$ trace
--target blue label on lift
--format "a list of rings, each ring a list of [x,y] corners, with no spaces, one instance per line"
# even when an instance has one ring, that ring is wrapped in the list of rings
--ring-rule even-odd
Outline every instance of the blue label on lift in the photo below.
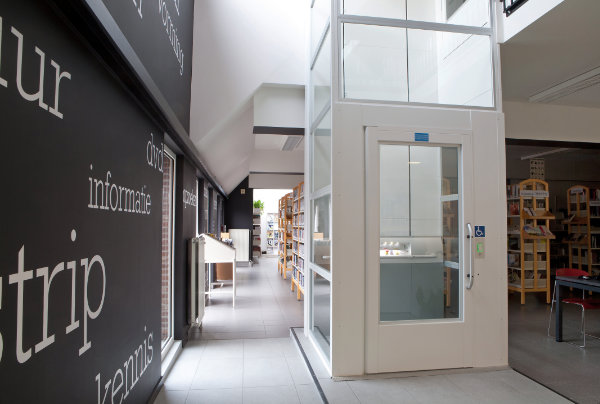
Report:
[[[415,133],[414,136],[414,140],[417,142],[429,142],[429,133]]]
[[[475,233],[474,237],[481,238],[486,237],[485,226],[475,226]]]

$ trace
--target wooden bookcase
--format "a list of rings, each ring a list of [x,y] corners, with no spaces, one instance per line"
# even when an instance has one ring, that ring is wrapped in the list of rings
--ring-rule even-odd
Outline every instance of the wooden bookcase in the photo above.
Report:
[[[278,243],[279,249],[278,270],[285,280],[287,277],[287,272],[292,272],[292,234],[293,200],[292,193],[288,193],[279,200],[279,229],[278,233],[279,237]]]
[[[507,196],[508,270],[508,292],[516,292],[521,294],[521,304],[525,303],[526,293],[539,292],[546,292],[546,302],[550,304],[550,241],[556,237],[550,232],[550,221],[555,218],[549,211],[549,192],[548,183],[542,180],[530,179],[507,187]]]
[[[305,215],[304,188],[304,182],[300,182],[293,190],[293,261],[292,265],[293,269],[293,275],[291,281],[291,289],[293,292],[296,288],[297,296],[298,301],[304,293],[304,253],[305,249],[304,236],[304,219]]]
[[[567,190],[568,212],[568,217],[562,222],[567,225],[568,232],[569,268],[577,268],[586,271],[592,275],[594,275],[600,272],[600,204],[598,198],[598,190],[591,190],[587,187],[582,185],[575,185]],[[593,195],[593,200],[591,197],[591,192]]]

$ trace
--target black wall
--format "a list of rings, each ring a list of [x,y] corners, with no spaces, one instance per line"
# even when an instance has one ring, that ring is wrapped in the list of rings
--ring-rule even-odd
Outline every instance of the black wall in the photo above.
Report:
[[[249,179],[247,176],[231,193],[225,201],[225,224],[228,229],[253,229],[253,190],[249,188],[248,189]],[[245,194],[241,194],[241,189],[245,189]]]
[[[194,0],[152,0],[125,0],[85,0],[113,38],[118,45],[118,33],[111,30],[110,17],[114,21],[150,77],[140,76],[147,86],[155,85],[159,95],[153,93],[162,108],[171,109],[187,133],[189,130],[189,118],[192,68]],[[126,54],[130,61],[132,55]],[[133,65],[137,70],[141,67]],[[160,99],[164,96],[164,102]]]
[[[188,305],[187,286],[189,277],[187,265],[188,240],[196,236],[196,220],[197,222],[196,210],[197,200],[189,194],[196,196],[196,170],[183,156],[177,157],[176,168],[175,226],[175,254],[174,259],[175,263],[174,274],[174,333],[175,339],[182,340],[187,340],[187,333],[189,326],[187,320]]]
[[[2,20],[0,82],[1,129],[4,152],[0,161],[3,189],[0,207],[3,216],[0,237],[0,378],[0,403],[61,403],[98,402],[98,394],[109,402],[114,390],[116,402],[123,395],[129,403],[145,403],[160,378],[161,171],[150,159],[152,146],[162,147],[164,129],[156,126],[131,96],[48,4],[37,0],[0,2],[0,16]],[[34,47],[44,54],[44,93],[40,100],[27,100],[18,89],[18,36],[23,35],[22,92],[37,93],[41,58]],[[127,195],[123,201],[122,188],[134,190],[134,212],[126,212]],[[61,73],[69,72],[59,82],[58,114],[50,113],[55,106],[57,64]],[[104,195],[109,195],[106,209],[100,209]],[[109,188],[104,188],[108,176]]]

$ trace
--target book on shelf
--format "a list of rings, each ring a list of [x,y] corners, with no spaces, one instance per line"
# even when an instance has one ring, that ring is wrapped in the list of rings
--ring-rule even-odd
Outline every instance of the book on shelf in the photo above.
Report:
[[[525,225],[523,228],[524,232],[528,234],[528,235],[537,236],[548,237],[553,236],[553,233],[544,225],[535,226],[529,225]]]

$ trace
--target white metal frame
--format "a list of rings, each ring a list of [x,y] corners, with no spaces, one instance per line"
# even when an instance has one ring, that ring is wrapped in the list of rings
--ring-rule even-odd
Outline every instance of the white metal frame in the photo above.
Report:
[[[315,200],[327,195],[332,195],[331,180],[330,185],[312,192],[313,168],[313,148],[314,144],[313,135],[317,128],[331,109],[333,90],[330,94],[330,98],[322,110],[313,114],[313,90],[311,74],[317,60],[324,50],[323,45],[327,36],[330,35],[331,48],[329,54],[331,68],[330,77],[331,89],[335,85],[334,74],[335,64],[333,60],[334,50],[334,31],[331,17],[336,6],[334,1],[328,0],[332,3],[330,17],[324,25],[323,29],[314,51],[311,54],[310,45],[307,53],[310,63],[307,75],[307,88],[306,93],[307,105],[305,116],[308,123],[306,134],[309,140],[305,153],[305,167],[308,167],[308,175],[305,174],[305,196],[306,206],[309,211],[308,218],[305,222],[305,269],[308,269],[308,282],[305,282],[305,333],[314,346],[326,368],[331,372],[331,342],[329,348],[329,359],[313,335],[312,328],[314,320],[313,309],[313,273],[319,274],[331,284],[332,276],[330,272],[312,262],[312,246],[311,237],[313,229],[312,206]],[[332,239],[331,203],[330,198],[329,211],[329,238]],[[311,30],[308,30],[308,43],[310,43]],[[332,318],[330,309],[330,331],[332,328]],[[310,3],[311,9],[314,5],[315,0]],[[330,298],[330,308],[332,307],[332,298]],[[333,256],[330,261],[333,262]]]
[[[174,241],[175,227],[174,214],[175,216],[176,188],[176,154],[165,145],[164,146],[164,151],[165,155],[172,160],[172,177],[170,182],[171,192],[171,211],[169,216],[170,226],[170,238],[169,249],[170,261],[169,282],[169,307],[168,311],[169,315],[169,336],[163,345],[161,351],[161,358],[166,355],[173,344],[174,340],[174,323],[173,325],[174,307],[173,301],[174,295],[174,249],[175,245]]]
[[[364,104],[404,105],[453,109],[496,110],[501,110],[500,77],[500,54],[495,32],[496,20],[496,8],[494,0],[489,0],[490,24],[489,28],[402,19],[396,19],[351,15],[343,14],[343,0],[333,0],[334,6],[331,22],[332,30],[332,46],[334,57],[332,61],[332,71],[335,64],[335,72],[333,76],[338,86],[334,94],[336,98],[334,102],[342,102]],[[492,88],[494,105],[490,107],[449,104],[391,101],[345,98],[343,93],[344,89],[343,64],[343,35],[342,31],[344,23],[381,26],[434,31],[439,32],[446,32],[461,33],[473,35],[482,35],[490,37],[490,49],[492,72]],[[336,35],[334,39],[333,31]]]
[[[391,327],[403,325],[428,325],[432,326],[458,324],[467,325],[468,319],[472,328],[471,304],[467,302],[466,281],[466,270],[465,265],[467,252],[464,240],[465,232],[464,224],[471,219],[472,214],[466,214],[467,210],[473,210],[469,195],[472,195],[472,162],[470,158],[472,133],[446,132],[439,130],[419,128],[390,128],[374,127],[367,128],[365,142],[366,184],[365,207],[366,228],[365,247],[366,288],[365,299],[365,372],[378,374],[381,370],[379,360],[379,331],[381,327]],[[380,321],[379,316],[379,243],[379,225],[380,221],[379,200],[379,179],[374,180],[379,171],[378,165],[379,157],[375,156],[379,144],[402,144],[416,146],[455,146],[459,147],[459,220],[459,264],[463,269],[459,274],[459,318],[422,320]],[[430,137],[430,142],[416,142],[409,137],[416,132],[428,132]],[[378,325],[373,321],[376,316]]]

